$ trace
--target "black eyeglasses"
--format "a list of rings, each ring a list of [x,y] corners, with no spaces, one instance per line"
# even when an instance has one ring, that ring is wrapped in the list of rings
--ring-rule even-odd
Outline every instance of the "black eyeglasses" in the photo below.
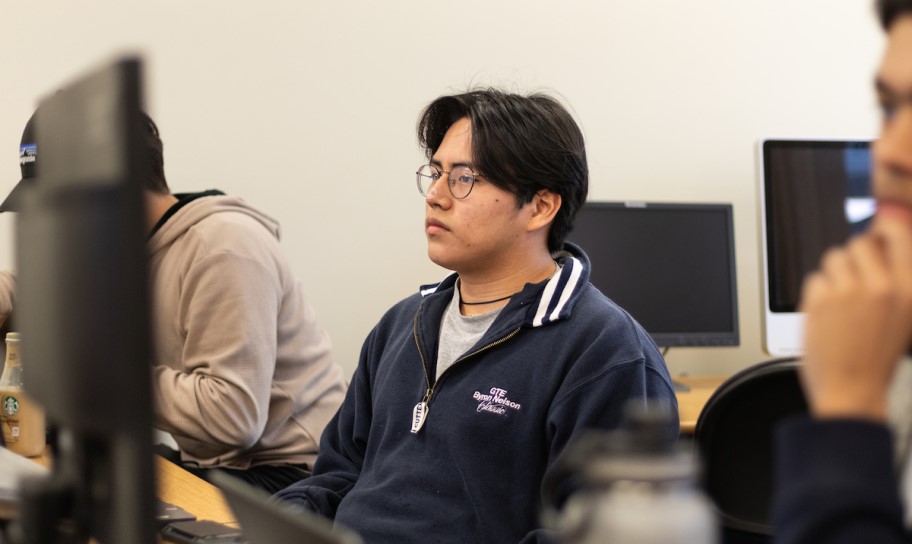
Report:
[[[467,166],[458,166],[449,171],[445,171],[432,164],[427,164],[421,166],[416,173],[417,187],[422,196],[427,196],[429,190],[444,174],[448,174],[448,187],[452,196],[457,199],[464,199],[469,195],[477,179],[483,177]]]

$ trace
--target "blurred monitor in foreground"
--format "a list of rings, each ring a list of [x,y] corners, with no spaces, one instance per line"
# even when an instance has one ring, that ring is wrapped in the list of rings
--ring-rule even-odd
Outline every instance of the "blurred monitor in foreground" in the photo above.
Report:
[[[46,410],[49,421],[59,429],[52,476],[23,484],[20,523],[27,542],[58,542],[63,531],[103,542],[153,543],[155,539],[154,510],[154,470],[151,446],[152,421],[144,219],[145,213],[139,176],[144,159],[141,131],[141,66],[139,60],[125,59],[105,66],[63,86],[40,102],[36,115],[37,152],[40,158],[37,175],[20,193],[17,218],[16,249],[18,276],[17,324],[23,336],[25,387]]]

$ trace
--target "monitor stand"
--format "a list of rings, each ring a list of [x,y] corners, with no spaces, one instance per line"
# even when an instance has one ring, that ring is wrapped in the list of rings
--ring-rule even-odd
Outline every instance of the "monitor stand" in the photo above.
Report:
[[[673,391],[678,392],[687,392],[691,390],[689,386],[677,381],[673,377],[671,383]],[[664,360],[667,354],[670,349],[670,346],[665,346],[661,351],[662,358]],[[666,362],[666,369],[667,367],[667,360]]]
[[[691,390],[690,387],[682,383],[672,379],[672,387],[675,392],[687,392]]]

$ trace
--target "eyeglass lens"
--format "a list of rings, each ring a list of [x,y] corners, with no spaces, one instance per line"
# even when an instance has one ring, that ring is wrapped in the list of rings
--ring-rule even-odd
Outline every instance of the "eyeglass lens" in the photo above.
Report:
[[[453,197],[459,199],[467,197],[471,191],[476,180],[476,175],[469,167],[463,166],[459,166],[449,172],[448,183],[449,190]],[[427,164],[420,167],[416,174],[419,192],[425,197],[431,188],[440,178],[445,172],[433,165]]]

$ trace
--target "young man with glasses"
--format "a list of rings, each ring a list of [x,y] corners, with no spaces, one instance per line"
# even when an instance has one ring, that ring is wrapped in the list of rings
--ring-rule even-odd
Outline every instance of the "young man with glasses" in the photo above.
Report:
[[[912,344],[912,0],[882,0],[877,3],[879,16],[887,35],[887,46],[874,81],[882,110],[881,134],[873,149],[873,192],[879,205],[870,230],[824,256],[819,270],[805,279],[801,308],[806,314],[805,349],[802,377],[812,417],[789,421],[779,428],[777,450],[778,471],[775,516],[777,541],[784,544],[875,543],[912,543],[912,536],[903,522],[909,519],[912,478],[908,451],[895,464],[893,438],[887,424],[888,391],[899,363]],[[897,479],[897,466],[905,475]]]
[[[436,99],[423,111],[418,127],[419,140],[430,162],[417,170],[418,190],[425,197],[427,252],[433,262],[455,272],[438,284],[426,286],[388,311],[368,337],[344,404],[324,433],[314,475],[276,495],[356,529],[367,542],[535,542],[547,538],[538,523],[542,479],[567,444],[588,428],[618,428],[626,402],[658,399],[676,407],[668,370],[653,341],[630,316],[589,284],[589,260],[580,248],[563,242],[588,191],[588,172],[583,137],[572,117],[555,99],[542,95],[524,96],[486,89]]]

